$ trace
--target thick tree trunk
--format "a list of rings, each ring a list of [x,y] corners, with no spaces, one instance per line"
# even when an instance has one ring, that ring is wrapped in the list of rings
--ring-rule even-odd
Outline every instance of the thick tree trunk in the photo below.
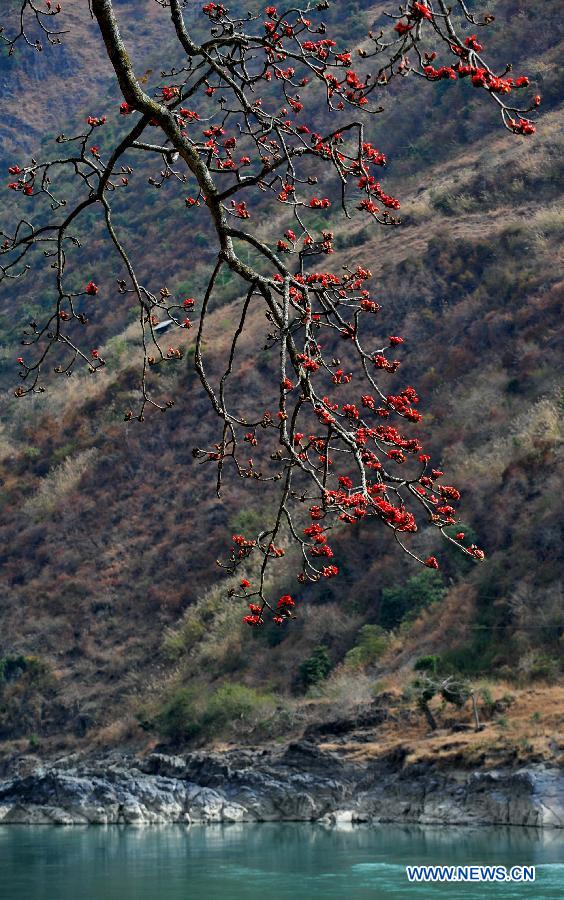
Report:
[[[435,718],[430,708],[426,702],[421,702],[421,708],[432,731],[437,730],[437,723]]]

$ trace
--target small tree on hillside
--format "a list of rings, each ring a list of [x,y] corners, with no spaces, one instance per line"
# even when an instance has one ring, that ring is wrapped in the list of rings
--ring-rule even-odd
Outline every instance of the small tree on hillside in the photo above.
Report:
[[[229,465],[239,477],[280,484],[276,513],[258,535],[234,535],[228,568],[232,573],[252,554],[260,557],[260,574],[253,584],[241,580],[241,596],[250,601],[249,625],[260,626],[268,613],[278,625],[291,618],[296,600],[288,594],[275,601],[265,593],[267,564],[283,555],[281,533],[288,532],[301,549],[300,583],[334,577],[339,573],[328,538],[335,528],[373,519],[385,525],[408,555],[432,569],[440,565],[435,557],[420,558],[405,542],[417,529],[415,512],[470,558],[483,559],[483,551],[444,530],[456,522],[457,489],[446,482],[417,438],[402,429],[421,420],[417,391],[409,384],[392,394],[385,380],[400,367],[401,335],[378,335],[379,296],[372,293],[370,267],[352,260],[335,271],[329,264],[334,238],[330,223],[338,208],[345,218],[355,213],[374,226],[397,227],[400,204],[378,179],[387,157],[367,138],[366,119],[380,109],[377,98],[392,81],[407,76],[426,82],[461,81],[499,107],[503,125],[513,134],[530,135],[536,130],[529,117],[541,98],[523,99],[528,79],[494,69],[485,59],[480,33],[493,17],[478,18],[459,0],[407,0],[390,19],[388,32],[370,33],[359,47],[337,46],[323,20],[327,0],[298,7],[251,5],[249,12],[210,1],[198,8],[208,34],[200,40],[185,19],[186,0],[156,0],[170,23],[184,63],[174,68],[163,58],[161,77],[151,82],[136,72],[120,29],[120,8],[109,0],[90,0],[91,11],[124,98],[118,109],[90,114],[80,135],[58,137],[59,152],[47,161],[13,162],[8,188],[18,193],[27,211],[12,232],[1,235],[0,278],[8,283],[26,272],[38,250],[51,262],[55,298],[44,322],[30,322],[21,358],[19,396],[42,390],[46,363],[68,376],[79,363],[94,373],[106,364],[99,350],[89,346],[85,328],[110,288],[86,270],[80,290],[69,287],[77,241],[74,229],[87,211],[98,212],[120,263],[119,294],[136,305],[142,344],[139,407],[124,414],[142,421],[150,409],[167,410],[174,400],[156,396],[153,372],[176,363],[184,353],[170,330],[163,346],[159,325],[167,318],[175,328],[196,332],[193,364],[219,425],[217,444],[193,450],[196,458],[214,469],[218,494]],[[217,243],[217,257],[203,297],[173,297],[155,273],[153,285],[140,281],[133,248],[127,247],[112,214],[113,198],[128,192],[136,157],[155,159],[154,189],[166,181],[178,184],[178,198],[191,222],[209,216]],[[267,319],[266,347],[277,359],[272,396],[241,397],[235,376],[239,348],[257,304]],[[206,353],[210,306],[226,272],[239,281],[243,300],[222,376],[213,381]],[[17,28],[0,32],[10,54],[25,43],[36,49],[64,40],[63,11],[52,1],[20,0]],[[109,124],[121,116],[129,128],[110,149],[101,149]],[[268,216],[276,233],[273,243],[264,239],[256,223]],[[81,199],[66,202],[71,175]],[[30,209],[42,207],[36,223]],[[296,512],[306,508],[306,523]]]
[[[322,645],[317,645],[313,650],[312,654],[306,659],[302,663],[299,670],[302,683],[307,688],[315,685],[326,679],[332,667],[331,661],[326,647]]]
[[[460,709],[464,707],[470,698],[472,702],[472,712],[476,731],[481,729],[475,691],[467,681],[450,676],[442,678],[434,674],[426,674],[416,679],[413,684],[417,705],[425,717],[432,731],[437,729],[437,721],[429,705],[432,699],[438,695],[446,702]],[[433,656],[425,659],[433,660]]]

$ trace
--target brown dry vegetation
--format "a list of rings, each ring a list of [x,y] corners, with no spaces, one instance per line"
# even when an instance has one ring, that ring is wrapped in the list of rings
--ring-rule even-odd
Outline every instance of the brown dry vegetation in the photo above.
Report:
[[[546,760],[560,766],[564,761],[564,689],[560,686],[517,689],[510,684],[483,682],[495,699],[510,696],[513,700],[506,713],[498,713],[483,721],[483,730],[475,731],[471,723],[471,713],[468,708],[454,716],[449,712],[444,716],[449,725],[434,732],[429,731],[422,716],[403,717],[398,723],[388,723],[378,731],[374,741],[355,741],[354,735],[344,742],[322,744],[326,749],[337,752],[352,761],[365,762],[387,756],[400,749],[406,752],[405,763],[409,764],[431,760],[440,766],[459,765],[463,767],[499,765],[506,762],[513,764]],[[453,731],[453,725],[468,725],[464,732]],[[440,704],[435,702],[435,711],[440,715]]]
[[[477,683],[485,675],[517,697],[506,727],[490,722],[478,733],[426,735],[422,717],[384,728],[371,752],[406,741],[412,752],[490,754],[524,742],[550,757],[563,691],[552,683],[561,676],[563,613],[559,591],[560,398],[558,325],[562,305],[562,217],[558,204],[559,151],[554,62],[557,44],[549,34],[535,33],[521,54],[548,99],[534,142],[494,131],[489,111],[480,118],[472,97],[458,133],[451,119],[452,107],[443,90],[427,111],[431,122],[423,135],[423,117],[413,90],[374,132],[393,159],[385,186],[401,195],[404,227],[375,234],[353,221],[346,229],[336,224],[335,269],[345,261],[371,265],[384,307],[378,333],[400,333],[406,338],[402,378],[389,387],[414,382],[422,393],[425,417],[420,432],[463,493],[462,519],[488,551],[488,562],[472,569],[445,552],[442,571],[445,596],[393,626],[384,655],[358,673],[343,664],[363,625],[380,623],[384,590],[405,586],[414,573],[386,534],[360,529],[341,539],[342,578],[300,594],[301,615],[288,633],[252,635],[240,623],[240,604],[225,599],[228,586],[213,564],[225,554],[232,530],[253,530],[260,512],[268,511],[269,495],[245,483],[230,482],[221,502],[209,490],[212,472],[192,460],[191,447],[211,443],[217,433],[206,399],[189,368],[191,335],[179,341],[186,358],[161,379],[163,392],[176,396],[176,408],[141,425],[123,423],[137,385],[137,339],[128,313],[108,296],[105,316],[95,317],[92,345],[102,347],[109,365],[96,376],[55,383],[46,396],[18,404],[12,397],[17,308],[23,315],[32,301],[22,289],[4,300],[2,432],[0,433],[0,536],[1,538],[0,657],[33,653],[45,659],[53,671],[49,690],[36,689],[30,719],[18,715],[16,685],[7,685],[0,709],[0,740],[21,747],[37,733],[45,747],[132,742],[144,748],[159,740],[139,729],[136,716],[152,720],[178,690],[193,689],[205,700],[227,682],[272,694],[284,709],[272,729],[281,736],[368,702],[382,685],[406,687],[415,661],[424,654],[451,654],[449,665]],[[132,199],[131,221],[124,215],[124,231],[147,247],[162,247],[158,263],[146,253],[146,277],[155,285],[197,294],[211,252],[205,246],[206,230],[195,234],[166,194],[160,214],[153,202]],[[244,358],[234,390],[264,396],[266,408],[272,394],[271,360],[262,347],[267,323],[259,306],[241,343]],[[235,285],[227,285],[210,320],[208,351],[212,373],[219,373],[237,316]],[[299,669],[317,644],[326,647],[334,672],[314,696],[306,695]],[[108,285],[118,274],[106,268],[103,243],[94,236],[92,264]],[[280,569],[272,591],[296,590],[291,556]],[[505,1],[496,4],[510,46],[518,24]],[[81,104],[93,86],[83,72],[77,75],[76,96]],[[522,18],[539,3],[518,6]],[[29,121],[38,122],[38,108],[29,106]],[[423,536],[420,550],[437,551]],[[56,78],[49,85],[52,96],[61,90]],[[8,122],[6,147],[17,121]],[[93,51],[87,48],[86,65],[93,65]]]

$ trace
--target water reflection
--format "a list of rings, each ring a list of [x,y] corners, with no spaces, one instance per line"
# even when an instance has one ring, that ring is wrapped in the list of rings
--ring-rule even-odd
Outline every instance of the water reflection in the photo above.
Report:
[[[349,826],[331,829],[316,825],[267,823],[206,826],[90,827],[0,826],[0,897],[4,900],[194,900],[253,900],[257,898],[356,898],[373,897],[395,898],[440,896],[481,900],[486,896],[548,900],[563,897],[564,835],[556,830],[543,832],[536,829],[398,826]],[[537,865],[536,884],[408,885],[405,874],[405,864],[498,865]]]

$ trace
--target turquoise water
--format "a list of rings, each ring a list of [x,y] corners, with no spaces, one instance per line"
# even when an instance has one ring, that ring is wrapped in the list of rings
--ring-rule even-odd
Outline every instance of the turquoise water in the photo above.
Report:
[[[533,898],[539,900],[564,897],[564,833],[514,828],[447,828],[383,826],[330,830],[317,825],[289,824],[217,826],[105,827],[0,826],[0,897],[4,900],[198,900],[275,900],[279,898],[392,898],[397,899],[434,897],[457,898]],[[535,884],[408,884],[405,872],[405,864],[500,865],[537,865]]]

